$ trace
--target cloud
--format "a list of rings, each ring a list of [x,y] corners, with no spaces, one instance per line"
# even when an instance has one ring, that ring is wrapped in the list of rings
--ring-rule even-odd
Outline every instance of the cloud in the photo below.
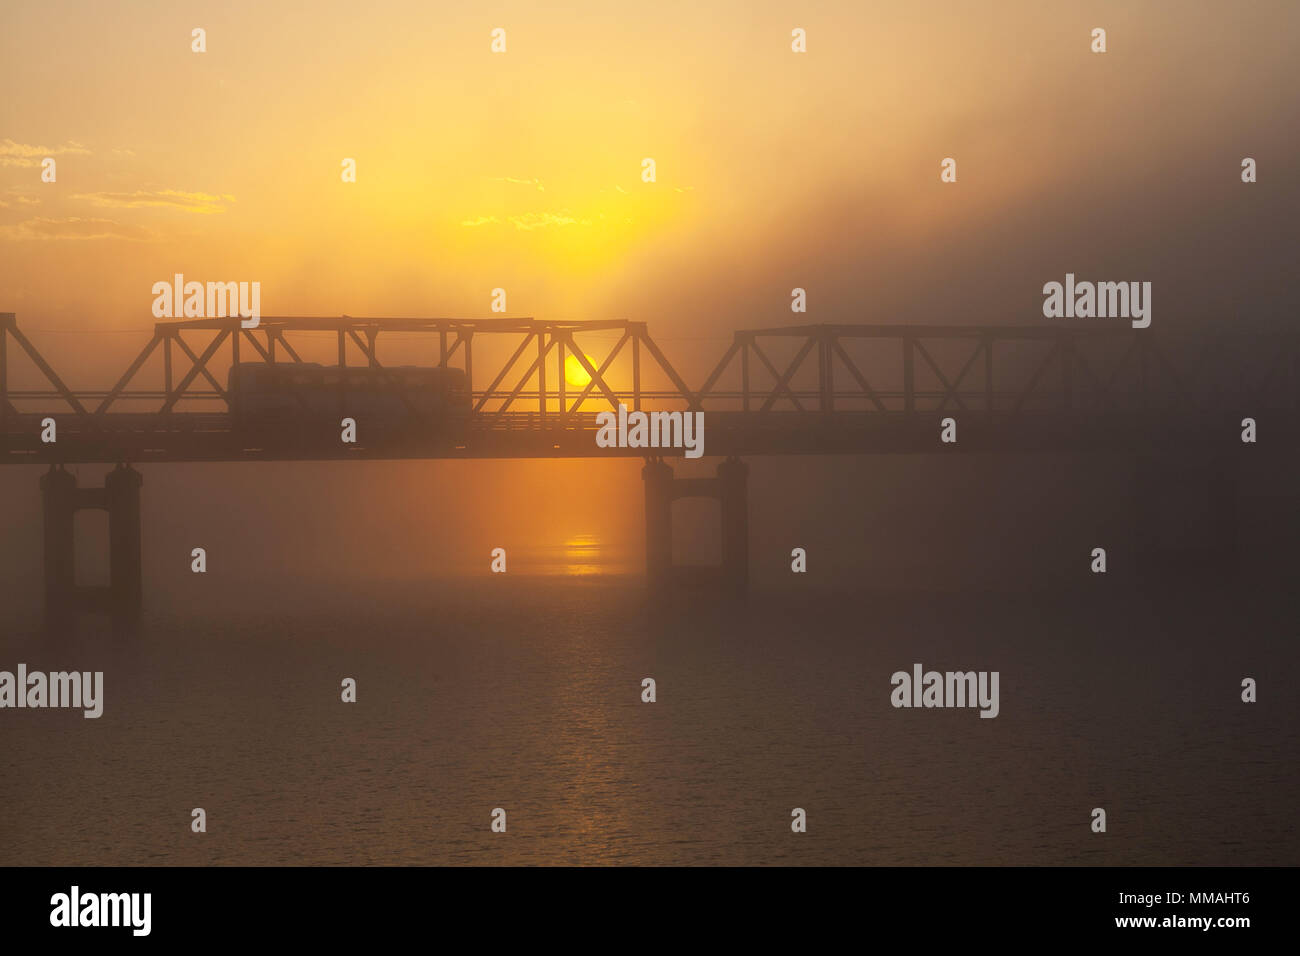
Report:
[[[70,239],[74,240],[105,239],[144,240],[152,237],[150,232],[142,227],[123,224],[111,220],[72,217],[63,219],[45,218],[34,218],[15,225],[0,227],[0,238],[23,240],[27,239],[48,240]]]
[[[85,200],[98,207],[123,209],[151,207],[173,208],[200,214],[211,214],[223,211],[225,203],[234,202],[234,196],[181,191],[172,189],[156,190],[138,190],[134,192],[98,192],[73,194],[71,198]]]
[[[12,186],[0,193],[0,209],[11,209],[15,206],[40,206],[40,200],[31,198],[27,193],[41,188],[38,186]]]
[[[558,213],[549,212],[537,213],[532,212],[510,217],[509,221],[519,230],[530,231],[553,226],[584,225],[591,225],[590,220],[579,220],[569,215],[568,210],[562,210]]]
[[[551,227],[560,227],[572,225],[592,225],[591,220],[587,219],[580,220],[570,215],[568,209],[557,212],[531,212],[508,217],[506,222],[515,226],[516,230],[529,231]],[[480,216],[472,219],[462,220],[461,226],[474,227],[501,224],[501,220],[494,216]]]
[[[488,177],[492,181],[503,182],[513,184],[528,185],[535,186],[538,191],[544,191],[544,186],[539,179],[535,178],[531,179],[523,179],[511,177]]]
[[[42,158],[63,155],[90,155],[91,151],[80,143],[69,141],[58,147],[50,147],[25,144],[6,138],[0,142],[0,166],[29,167],[40,166]]]
[[[9,189],[0,195],[0,208],[10,208],[15,204],[29,206],[39,205],[41,200],[24,195],[18,189]]]

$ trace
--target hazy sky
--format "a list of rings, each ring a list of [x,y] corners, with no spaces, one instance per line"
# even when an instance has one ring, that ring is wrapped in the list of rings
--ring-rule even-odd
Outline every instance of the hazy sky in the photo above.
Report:
[[[644,320],[692,385],[700,383],[737,328],[829,321],[1043,324],[1041,286],[1064,276],[1153,282],[1152,330],[1239,323],[1294,323],[1300,69],[1294,51],[1300,4],[1279,2],[836,2],[472,3],[51,1],[0,6],[0,300],[75,389],[107,388],[149,337],[153,283],[172,277],[261,282],[263,314],[488,316],[491,289],[506,288],[510,314],[543,318]],[[639,462],[150,468],[146,502],[152,559],[184,575],[193,541],[222,541],[225,566],[275,571],[280,558],[370,569],[459,561],[462,546],[482,570],[489,546],[564,542],[581,533],[637,548],[641,520]],[[958,538],[976,552],[1024,512],[1045,471],[983,482],[921,462],[869,459],[854,466],[767,461],[753,471],[755,570],[787,555],[791,543],[865,543],[877,568],[907,565],[907,548],[928,548],[917,522],[947,520],[965,492],[994,527]],[[39,542],[34,472],[5,477],[13,501],[25,496],[26,541]],[[808,289],[808,315],[791,316],[790,288]],[[41,183],[40,157],[57,158],[58,182]],[[1108,53],[1090,53],[1092,28],[1107,29]],[[939,182],[942,158],[957,159],[957,183]],[[1245,156],[1258,160],[1258,183],[1239,181]],[[490,53],[492,28],[507,29],[507,53]],[[807,30],[808,53],[791,53],[792,28]],[[342,158],[357,159],[358,182],[341,182]],[[657,160],[657,183],[641,183],[642,158]],[[193,28],[206,29],[207,53],[190,52]],[[26,550],[12,558],[33,576],[39,569]],[[464,506],[471,494],[491,495],[493,508]],[[427,344],[397,360],[430,361]],[[410,500],[457,500],[412,511]],[[278,531],[243,540],[258,522]],[[829,512],[819,533],[807,510]],[[176,496],[210,505],[186,510]],[[1054,515],[1061,496],[1042,495]]]
[[[66,330],[149,329],[152,283],[181,272],[191,279],[261,281],[263,314],[488,316],[491,289],[506,288],[510,314],[550,318],[641,318],[697,384],[736,329],[802,321],[1041,322],[1042,284],[1071,272],[1100,279],[1154,281],[1153,327],[1282,319],[1294,315],[1295,181],[1300,75],[1293,49],[1300,16],[1296,3],[872,3],[686,2],[625,3],[251,2],[86,2],[5,5],[0,28],[0,311],[11,311],[74,386],[104,387],[148,333],[76,336]],[[790,315],[791,287],[808,289],[809,315]],[[40,156],[57,158],[58,182],[40,182]],[[1258,160],[1259,183],[1240,183],[1242,157]],[[957,159],[958,183],[939,183],[940,160]],[[1090,31],[1106,28],[1109,52],[1090,53]],[[507,29],[507,53],[490,53],[492,27]],[[808,53],[790,52],[792,28],[807,30]],[[357,159],[358,182],[341,182],[342,158]],[[192,28],[207,30],[207,53],[191,53]],[[641,183],[642,158],[657,160],[657,183]]]

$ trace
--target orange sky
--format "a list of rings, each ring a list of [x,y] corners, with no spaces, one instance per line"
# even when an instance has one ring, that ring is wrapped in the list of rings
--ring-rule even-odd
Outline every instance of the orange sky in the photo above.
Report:
[[[1293,323],[1300,299],[1289,279],[1294,270],[1300,71],[1294,53],[1300,10],[1294,0],[939,3],[576,0],[564,4],[227,0],[221,2],[53,0],[0,6],[0,300],[74,389],[108,388],[149,338],[153,283],[173,277],[261,282],[263,314],[488,316],[491,289],[506,288],[510,313],[549,319],[641,319],[693,386],[700,384],[737,329],[810,322],[1042,323],[1041,286],[1066,274],[1154,282],[1153,331],[1210,323]],[[350,548],[366,569],[390,546],[389,567],[528,543],[562,544],[585,533],[639,547],[639,463],[630,462],[352,468],[205,468],[149,478],[160,516],[168,493],[214,501],[208,528],[158,521],[181,554],[260,501],[285,542],[333,568],[348,555],[293,537],[306,526],[333,540],[336,520],[366,503],[357,527],[390,529]],[[874,461],[845,480],[843,495],[924,484],[903,466]],[[490,495],[493,508],[430,508],[415,519],[403,503],[415,495],[463,501]],[[874,516],[849,526],[837,510],[825,540],[880,538]],[[925,543],[905,514],[881,561]],[[766,492],[788,512],[792,484],[808,480],[802,461]],[[790,288],[807,288],[809,313],[791,316]],[[1240,183],[1241,157],[1259,161],[1259,183]],[[396,361],[431,361],[432,345],[422,341]],[[957,159],[958,183],[940,184],[939,162]],[[57,158],[58,182],[40,182],[42,156]],[[1107,29],[1109,52],[1090,53],[1090,31]],[[492,28],[507,29],[507,53],[490,53]],[[790,52],[792,28],[807,30],[808,53]],[[358,182],[340,181],[342,158],[358,160]],[[641,160],[657,160],[657,183],[641,183]],[[193,28],[207,30],[207,53],[191,53]],[[36,495],[34,479],[13,476],[15,494]],[[257,548],[230,542],[241,566]],[[476,373],[486,368],[486,344],[475,343]],[[964,477],[931,496],[949,502]]]
[[[1268,311],[1278,305],[1267,214],[1292,200],[1298,77],[1291,46],[1300,20],[1295,4],[970,3],[776,3],[534,4],[314,3],[49,3],[4,9],[0,44],[0,301],[74,385],[101,387],[144,342],[147,332],[78,338],[65,330],[149,329],[152,283],[169,277],[261,281],[264,314],[487,316],[491,289],[506,288],[510,314],[573,319],[640,318],[697,382],[737,328],[790,323],[789,289],[809,288],[809,321],[1037,321],[1042,282],[1091,267],[1157,281],[1157,326],[1174,320],[1170,283],[1190,280],[1187,307]],[[1237,170],[1243,155],[1260,161],[1261,182],[1242,195]],[[58,183],[40,183],[39,156],[58,159]],[[958,159],[958,184],[939,184],[939,160]],[[1108,29],[1109,53],[1089,53],[1092,27]],[[790,30],[807,29],[809,53],[790,52]],[[507,53],[491,54],[489,30],[507,29]],[[358,183],[340,182],[342,158],[358,160]],[[206,28],[208,53],[190,52],[192,28]],[[642,158],[656,159],[658,182],[641,183]],[[1262,271],[1247,277],[1225,249]],[[1189,247],[1189,222],[1208,233]]]

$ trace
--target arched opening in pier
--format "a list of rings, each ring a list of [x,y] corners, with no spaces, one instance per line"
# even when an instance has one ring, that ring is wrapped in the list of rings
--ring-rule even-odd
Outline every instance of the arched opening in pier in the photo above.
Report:
[[[95,508],[83,508],[74,512],[74,582],[76,586],[107,587],[110,581],[109,515],[107,511]]]
[[[718,499],[707,497],[684,497],[674,501],[671,506],[672,534],[672,559],[674,566],[683,567],[703,566],[716,567],[722,563],[723,557],[721,514],[721,504]]]

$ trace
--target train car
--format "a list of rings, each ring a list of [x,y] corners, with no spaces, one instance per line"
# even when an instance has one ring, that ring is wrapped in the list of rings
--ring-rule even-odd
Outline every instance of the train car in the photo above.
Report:
[[[341,417],[355,418],[363,435],[375,436],[405,433],[454,437],[464,429],[472,407],[466,374],[460,369],[417,366],[397,366],[385,368],[324,366],[314,363],[284,363],[244,362],[231,367],[227,386],[236,426],[245,429],[289,428],[315,430],[318,426],[337,430]]]

